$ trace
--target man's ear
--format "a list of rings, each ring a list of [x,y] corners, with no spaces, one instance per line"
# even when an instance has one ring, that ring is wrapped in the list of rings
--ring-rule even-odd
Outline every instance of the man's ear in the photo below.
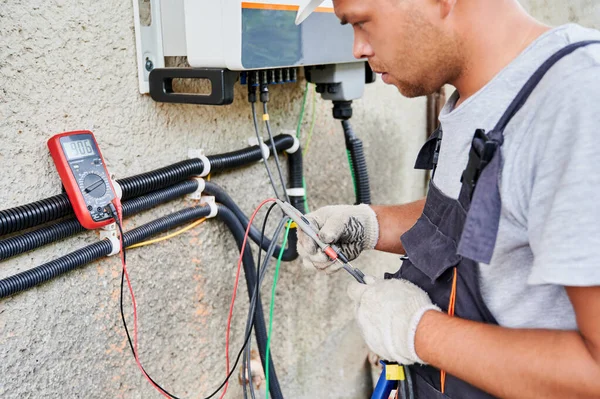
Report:
[[[438,0],[440,7],[440,16],[443,20],[444,19],[452,12],[458,0]]]

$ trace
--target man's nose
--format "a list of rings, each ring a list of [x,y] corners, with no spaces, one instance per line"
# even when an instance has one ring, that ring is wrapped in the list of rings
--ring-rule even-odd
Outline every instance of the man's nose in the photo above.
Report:
[[[369,43],[365,39],[363,34],[358,31],[355,31],[354,38],[353,53],[354,57],[358,59],[369,58],[373,56],[374,54],[373,50]]]

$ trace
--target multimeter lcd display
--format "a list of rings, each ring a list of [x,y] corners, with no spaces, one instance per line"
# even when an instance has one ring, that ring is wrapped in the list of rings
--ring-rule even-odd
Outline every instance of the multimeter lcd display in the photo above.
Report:
[[[63,143],[63,148],[66,156],[68,160],[73,160],[89,156],[95,155],[94,148],[90,139],[82,139],[84,140],[69,141]]]

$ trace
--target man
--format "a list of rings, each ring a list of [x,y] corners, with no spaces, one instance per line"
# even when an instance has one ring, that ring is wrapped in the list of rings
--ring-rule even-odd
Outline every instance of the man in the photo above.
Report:
[[[398,206],[329,206],[308,215],[324,241],[337,244],[354,259],[362,250],[373,249],[408,255],[399,272],[387,279],[371,279],[367,285],[353,283],[347,291],[356,304],[356,317],[368,346],[383,359],[409,365],[418,398],[486,398],[492,396],[522,398],[600,398],[600,207],[596,204],[600,190],[600,149],[596,138],[600,122],[600,43],[569,48],[548,64],[542,65],[556,53],[576,42],[600,39],[600,33],[571,24],[552,29],[532,19],[515,0],[334,0],[334,10],[341,22],[354,28],[354,56],[367,59],[386,84],[394,84],[404,96],[413,97],[431,94],[447,83],[457,88],[440,115],[441,128],[422,149],[416,166],[435,169],[426,200]],[[305,260],[330,273],[336,268],[308,237],[300,233],[298,250]],[[298,22],[322,2],[316,0],[299,9]],[[470,157],[471,142],[475,140],[477,149]],[[508,109],[517,96],[522,102]],[[529,80],[533,86],[519,94]]]

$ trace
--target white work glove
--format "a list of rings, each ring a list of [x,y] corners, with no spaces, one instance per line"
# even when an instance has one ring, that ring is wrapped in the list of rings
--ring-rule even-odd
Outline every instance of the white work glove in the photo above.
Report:
[[[305,216],[322,241],[328,244],[335,244],[350,261],[358,257],[363,250],[374,249],[379,237],[379,227],[375,211],[369,206],[365,204],[359,205],[344,205],[326,206],[306,215]],[[313,266],[320,270],[325,270],[329,273],[336,271],[341,267],[339,263],[332,261],[322,251],[311,238],[299,230],[297,249],[299,254],[303,259],[304,265]]]
[[[407,280],[399,279],[384,280],[366,276],[367,285],[354,282],[348,286],[348,294],[355,304],[355,316],[361,330],[363,337],[369,348],[383,359],[388,361],[406,365],[417,363],[424,364],[415,351],[414,341],[417,327],[424,313],[429,310],[441,311],[432,303],[427,293]]]

